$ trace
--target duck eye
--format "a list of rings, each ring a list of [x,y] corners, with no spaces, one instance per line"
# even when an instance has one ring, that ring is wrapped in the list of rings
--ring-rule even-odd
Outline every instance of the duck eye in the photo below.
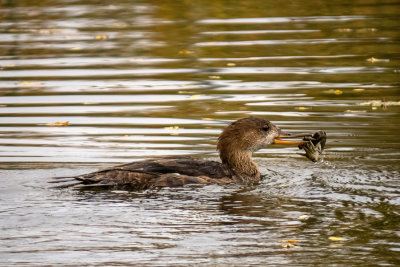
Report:
[[[267,124],[262,127],[262,128],[264,131],[268,131],[269,130],[269,126]]]

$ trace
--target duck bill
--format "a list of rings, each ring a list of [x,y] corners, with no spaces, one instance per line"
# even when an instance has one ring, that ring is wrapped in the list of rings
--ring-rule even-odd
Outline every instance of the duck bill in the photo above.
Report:
[[[311,134],[297,134],[281,133],[278,137],[274,139],[274,143],[276,144],[295,145],[301,145],[307,143],[304,141],[299,141],[287,140],[283,140],[281,139],[286,139],[291,138],[289,139],[298,138],[303,138],[307,136],[311,136]]]

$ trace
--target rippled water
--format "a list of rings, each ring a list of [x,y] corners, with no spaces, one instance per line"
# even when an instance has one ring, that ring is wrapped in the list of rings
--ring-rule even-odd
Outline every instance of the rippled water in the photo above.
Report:
[[[396,266],[400,264],[400,143],[398,139],[400,117],[399,54],[400,2],[396,0],[372,1],[237,1],[114,1],[108,4],[98,1],[1,1],[0,9],[0,266],[165,266],[243,266],[256,265],[327,266],[366,266]],[[215,142],[222,128],[232,121],[249,115],[266,117],[287,131],[300,132],[324,129],[329,137],[324,161],[314,164],[302,157],[297,149],[275,145],[257,152],[255,157],[265,177],[259,186],[213,186],[176,188],[142,192],[82,192],[49,189],[48,177],[80,174],[118,163],[165,155],[188,155],[216,159]]]

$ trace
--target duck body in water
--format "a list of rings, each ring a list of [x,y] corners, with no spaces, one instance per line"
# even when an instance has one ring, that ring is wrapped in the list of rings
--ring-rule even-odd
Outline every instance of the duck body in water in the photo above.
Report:
[[[109,168],[103,170],[73,177],[63,177],[55,178],[50,182],[55,183],[62,183],[61,187],[92,188],[119,188],[135,190],[140,190],[159,187],[171,187],[182,186],[188,184],[226,184],[230,183],[249,184],[255,184],[259,182],[260,178],[260,173],[257,165],[252,159],[252,153],[266,146],[275,143],[303,145],[305,142],[294,142],[281,140],[278,138],[291,137],[299,137],[291,135],[284,135],[278,127],[269,121],[261,118],[251,116],[236,121],[232,123],[223,130],[219,137],[217,145],[221,162],[205,160],[201,160],[189,157],[166,157],[134,162]]]

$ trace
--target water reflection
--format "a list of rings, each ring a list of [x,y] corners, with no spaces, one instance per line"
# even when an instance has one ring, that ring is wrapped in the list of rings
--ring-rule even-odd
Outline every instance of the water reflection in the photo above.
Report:
[[[398,57],[399,4],[395,2],[290,1],[278,5],[269,1],[243,1],[233,4],[225,0],[198,2],[172,1],[115,1],[111,4],[75,0],[71,1],[3,1],[0,5],[0,114],[0,216],[1,264],[9,266],[52,265],[165,265],[184,266],[195,264],[208,266],[223,265],[323,265],[327,263],[364,266],[367,261],[377,265],[400,265],[396,255],[400,249],[398,223],[400,163]],[[262,173],[267,175],[257,187],[228,186],[193,187],[144,192],[81,192],[49,190],[45,177],[76,175],[114,164],[156,156],[183,155],[216,158],[215,143],[222,127],[234,120],[249,115],[267,117],[287,131],[302,132],[323,129],[328,132],[329,139],[324,162],[313,164],[305,160],[297,149],[272,146],[254,154]],[[281,247],[288,240],[299,240],[293,248]]]

